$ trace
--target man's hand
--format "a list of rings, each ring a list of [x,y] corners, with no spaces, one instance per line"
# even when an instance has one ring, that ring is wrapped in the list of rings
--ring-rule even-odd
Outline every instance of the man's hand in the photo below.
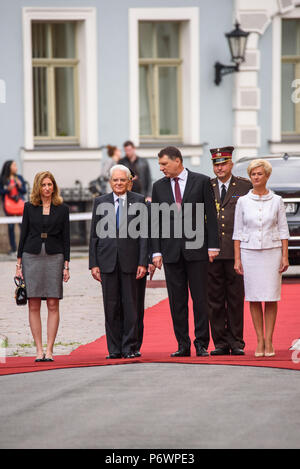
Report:
[[[146,275],[147,269],[145,266],[138,266],[136,275],[136,279],[140,279],[144,277]]]
[[[100,268],[98,267],[94,267],[91,269],[91,273],[94,279],[100,282],[102,281],[101,278],[100,272]]]
[[[219,255],[219,251],[213,250],[209,250],[208,253],[209,258],[209,262],[211,262],[211,264],[218,255]]]
[[[156,268],[161,269],[162,265],[162,256],[156,256],[152,259],[153,263],[153,264]]]
[[[154,264],[149,264],[148,269],[149,274],[150,272],[150,279],[149,277],[150,281],[151,281],[155,272],[156,268]]]

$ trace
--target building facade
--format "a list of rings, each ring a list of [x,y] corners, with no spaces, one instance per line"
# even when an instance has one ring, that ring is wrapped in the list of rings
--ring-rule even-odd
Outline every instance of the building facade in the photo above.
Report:
[[[106,144],[121,146],[124,141],[130,139],[135,143],[138,155],[149,160],[153,181],[160,177],[156,154],[164,146],[171,144],[181,147],[186,167],[212,176],[209,148],[235,145],[234,159],[248,156],[300,150],[300,67],[300,2],[293,0],[136,0],[31,0],[12,0],[0,4],[0,125],[1,143],[0,163],[13,158],[30,186],[37,171],[48,169],[53,172],[66,197],[80,210],[88,210],[88,183],[100,174],[102,161],[107,157]],[[245,59],[238,72],[224,77],[218,86],[214,83],[215,61],[230,64],[230,53],[224,33],[231,31],[237,19],[242,29],[249,32]]]

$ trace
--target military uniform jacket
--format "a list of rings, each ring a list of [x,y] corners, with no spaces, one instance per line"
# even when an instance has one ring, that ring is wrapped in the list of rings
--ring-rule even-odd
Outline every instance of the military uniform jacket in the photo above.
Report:
[[[213,189],[215,198],[215,202],[218,216],[218,228],[220,252],[216,259],[216,260],[227,259],[234,259],[234,243],[232,239],[234,226],[234,217],[236,204],[240,196],[246,195],[252,187],[250,180],[232,175],[230,183],[224,200],[222,205],[220,197],[219,185],[217,178],[212,179],[211,182]]]

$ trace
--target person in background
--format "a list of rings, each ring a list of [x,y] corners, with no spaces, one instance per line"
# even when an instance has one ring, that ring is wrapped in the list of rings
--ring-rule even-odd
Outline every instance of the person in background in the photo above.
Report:
[[[212,336],[216,350],[211,350],[211,355],[244,355],[245,343],[243,339],[244,297],[243,278],[234,271],[234,243],[232,239],[235,208],[238,198],[248,193],[252,186],[249,179],[233,176],[232,171],[233,166],[232,157],[234,146],[227,147],[211,149],[213,168],[216,178],[211,180],[217,211],[220,249],[220,253],[213,263],[209,263],[208,278],[209,316]]]
[[[117,146],[107,145],[107,153],[109,158],[103,161],[101,176],[105,179],[106,185],[106,189],[105,193],[107,193],[111,192],[110,179],[110,170],[114,165],[119,164],[121,157],[121,151]]]
[[[255,353],[255,357],[271,357],[275,355],[273,344],[273,334],[276,320],[278,304],[281,294],[281,283],[282,273],[288,269],[288,246],[289,232],[283,199],[267,188],[267,183],[272,171],[271,163],[263,159],[255,159],[249,165],[247,169],[253,188],[247,195],[239,198],[236,206],[233,237],[234,242],[235,260],[234,268],[237,273],[244,276],[245,300],[250,302],[250,309],[253,323],[257,337],[257,347]]]
[[[120,160],[120,164],[124,165],[134,172],[135,176],[133,180],[133,186],[132,191],[138,193],[143,194],[147,201],[151,201],[152,184],[150,168],[148,162],[145,158],[138,157],[136,153],[136,149],[134,143],[128,140],[123,145],[125,153],[125,157]]]
[[[0,178],[0,196],[1,194],[4,205],[4,202],[5,195],[16,199],[24,199],[24,195],[26,194],[26,187],[25,182],[22,176],[18,172],[17,163],[13,160],[7,160],[3,165]],[[15,224],[8,224],[8,231],[10,246],[10,250],[9,254],[16,255],[16,251],[15,228]],[[4,206],[4,212],[6,216],[12,216],[8,213],[7,213]]]
[[[89,189],[95,198],[96,197],[110,192],[111,189],[109,181],[110,179],[110,169],[115,165],[119,163],[121,156],[121,150],[116,146],[106,145],[107,153],[109,158],[103,159],[102,166],[100,176],[96,179],[90,181],[89,185]]]
[[[25,203],[17,257],[16,276],[24,278],[29,302],[29,319],[31,330],[37,349],[36,361],[53,361],[53,349],[59,324],[59,300],[63,298],[63,281],[67,282],[70,278],[69,271],[70,249],[69,208],[64,204],[59,194],[59,189],[53,175],[48,170],[36,174],[29,202]],[[40,312],[41,306],[41,300],[47,300],[48,315],[47,332],[47,349],[44,355],[42,341],[42,329]]]

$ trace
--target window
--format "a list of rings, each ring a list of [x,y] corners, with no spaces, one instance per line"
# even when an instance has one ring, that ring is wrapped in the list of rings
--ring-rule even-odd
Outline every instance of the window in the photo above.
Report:
[[[33,77],[33,99],[34,133],[35,143],[79,143],[79,126],[77,90],[77,74],[78,62],[76,48],[76,22],[32,22],[32,55]]]
[[[282,134],[285,136],[291,136],[300,134],[300,103],[294,103],[292,99],[292,94],[294,90],[291,85],[295,79],[300,79],[300,19],[282,19],[282,57],[281,78],[282,94],[281,92],[282,118]]]
[[[181,26],[180,22],[173,21],[169,22],[161,21],[157,22],[149,21],[139,21],[139,119],[140,137],[143,141],[168,138],[169,139],[180,140],[182,135],[181,122],[181,68],[182,60],[180,56],[180,32]]]

